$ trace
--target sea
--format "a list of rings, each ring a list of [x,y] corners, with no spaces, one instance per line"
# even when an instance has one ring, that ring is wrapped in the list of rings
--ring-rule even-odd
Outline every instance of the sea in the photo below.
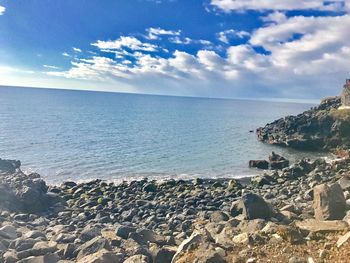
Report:
[[[322,157],[324,153],[307,153],[265,144],[258,141],[254,132],[256,128],[287,115],[294,115],[310,108],[314,104],[245,100],[182,97],[83,91],[10,87],[0,87],[0,158],[22,160],[22,170],[29,172],[38,172],[48,183],[57,184],[68,180],[81,181],[100,179],[110,181],[136,180],[146,177],[150,179],[189,179],[198,177],[205,178],[233,178],[250,176],[262,172],[248,167],[248,161],[252,159],[267,159],[269,154],[273,151],[286,157],[293,161],[307,156]]]

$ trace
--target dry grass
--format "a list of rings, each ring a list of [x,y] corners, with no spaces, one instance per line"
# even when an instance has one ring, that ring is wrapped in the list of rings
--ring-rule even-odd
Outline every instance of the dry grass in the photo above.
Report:
[[[350,121],[350,109],[332,109],[329,114],[334,118],[342,120]]]

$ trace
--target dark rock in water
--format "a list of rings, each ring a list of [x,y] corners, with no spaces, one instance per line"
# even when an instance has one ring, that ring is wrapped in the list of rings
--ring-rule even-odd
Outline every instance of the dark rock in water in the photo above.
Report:
[[[234,202],[231,207],[230,211],[232,216],[235,216],[239,214],[243,214],[244,218],[249,220],[256,219],[268,219],[272,217],[274,213],[272,209],[269,204],[265,202],[263,198],[256,194],[251,193],[244,195],[238,202]]]
[[[270,169],[274,170],[281,169],[282,169],[289,166],[289,160],[288,160],[281,156],[273,152],[272,153],[269,157]]]
[[[265,160],[250,160],[249,163],[249,167],[252,168],[264,169],[268,169],[269,167],[269,163]]]
[[[324,184],[314,187],[314,200],[315,218],[318,220],[338,220],[342,219],[345,215],[346,209],[346,201],[342,190],[339,184],[336,183],[331,185]]]
[[[257,129],[256,133],[259,140],[271,144],[305,150],[333,150],[337,148],[341,148],[346,149],[350,148],[350,110],[338,110],[339,106],[341,105],[339,96],[323,100],[319,106],[304,112],[296,116],[288,116],[275,121]]]
[[[19,169],[21,165],[21,162],[18,160],[6,160],[0,159],[0,172],[4,172],[11,173],[11,174],[16,172],[16,169]]]

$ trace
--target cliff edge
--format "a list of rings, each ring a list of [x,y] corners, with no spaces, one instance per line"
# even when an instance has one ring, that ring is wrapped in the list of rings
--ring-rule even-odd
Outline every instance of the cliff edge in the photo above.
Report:
[[[259,140],[270,144],[289,147],[301,150],[326,151],[345,150],[350,149],[350,109],[338,109],[341,105],[340,97],[332,97],[323,99],[319,105],[296,116],[288,116],[275,121],[257,129],[256,133]]]

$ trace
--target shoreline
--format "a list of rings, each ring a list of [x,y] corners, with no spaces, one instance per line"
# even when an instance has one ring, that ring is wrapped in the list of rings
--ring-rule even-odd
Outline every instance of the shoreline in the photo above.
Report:
[[[190,262],[195,258],[203,262],[264,262],[268,259],[273,262],[305,262],[303,261],[291,261],[292,256],[307,259],[311,257],[316,263],[320,259],[319,250],[324,250],[321,262],[338,262],[349,257],[350,242],[345,242],[338,248],[336,244],[339,238],[350,229],[350,188],[346,181],[346,172],[350,167],[350,160],[346,158],[329,163],[320,159],[313,161],[302,160],[283,169],[266,172],[254,177],[243,178],[244,182],[229,178],[184,180],[143,180],[125,182],[118,184],[95,180],[78,184],[74,182],[66,182],[58,186],[51,185],[47,186],[37,173],[26,175],[20,171],[20,162],[2,160],[0,167],[2,181],[0,185],[0,240],[4,246],[0,251],[4,262],[30,262],[48,257],[52,260],[43,262],[80,262],[85,263],[140,262],[149,263],[153,262],[170,263]],[[348,204],[344,208],[344,217],[336,221],[319,221],[315,216],[312,194],[316,186],[337,183],[341,178],[345,178],[341,185]],[[276,247],[288,248],[288,251],[275,251]],[[278,259],[270,258],[278,253]],[[340,261],[326,261],[336,258]],[[142,261],[133,261],[137,258]],[[252,204],[250,198],[255,200]]]

